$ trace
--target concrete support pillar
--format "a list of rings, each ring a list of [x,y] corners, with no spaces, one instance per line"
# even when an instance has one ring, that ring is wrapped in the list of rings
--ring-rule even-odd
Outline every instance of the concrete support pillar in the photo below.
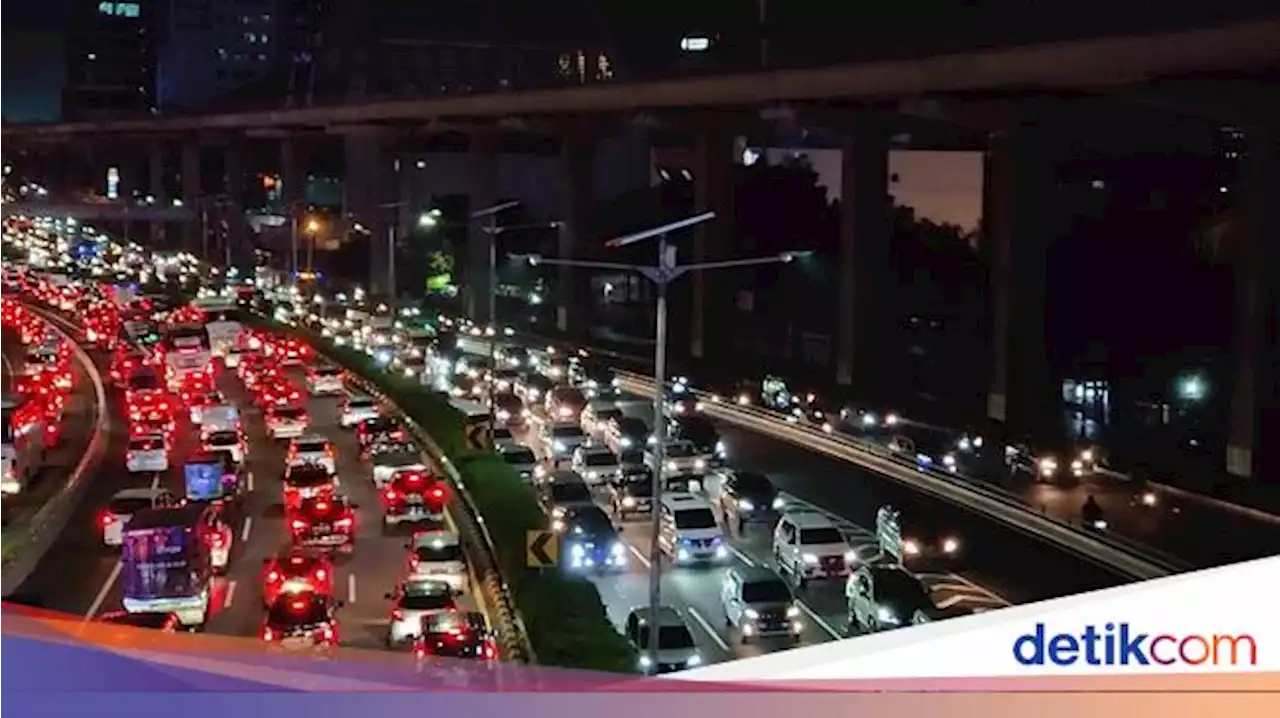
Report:
[[[477,222],[471,222],[469,227],[466,269],[469,280],[467,290],[467,315],[478,321],[486,321],[489,291],[489,244],[492,239],[486,231],[492,220],[487,218]],[[499,137],[494,133],[478,132],[471,136],[471,174],[470,211],[474,212],[494,206],[498,201],[497,173],[499,148]]]
[[[854,387],[860,399],[879,399],[884,397],[873,396],[881,385],[884,367],[883,338],[877,335],[884,329],[886,276],[892,271],[889,265],[890,216],[891,202],[888,192],[888,131],[880,118],[868,115],[858,118],[842,149],[838,293],[837,360],[837,379],[840,384]]]
[[[280,142],[280,163],[281,197],[286,206],[304,204],[306,196],[306,186],[309,163],[308,148],[301,139],[287,134]]]
[[[157,204],[168,205],[170,201],[164,187],[165,157],[165,146],[163,140],[153,138],[148,144],[146,194],[154,198]],[[153,221],[148,223],[151,247],[158,247],[163,246],[165,235],[165,223]]]
[[[181,198],[184,205],[199,210],[203,209],[201,204],[203,192],[202,181],[202,150],[198,138],[189,137],[182,139],[180,162],[180,176]],[[199,252],[202,243],[201,234],[203,230],[199,218],[184,222],[182,247],[187,251]]]
[[[712,261],[726,256],[732,246],[736,228],[736,220],[733,152],[734,148],[734,135],[725,128],[711,126],[700,131],[695,139],[695,199],[697,212],[716,211],[717,218],[699,225],[694,242],[693,262]],[[690,355],[696,358],[706,357],[706,347],[713,343],[707,335],[707,328],[713,324],[731,298],[713,288],[728,285],[705,272],[694,272],[691,280],[693,284],[690,336]]]
[[[1244,188],[1245,195],[1244,220],[1232,240],[1235,254],[1234,367],[1229,419],[1230,429],[1226,460],[1227,470],[1232,476],[1280,482],[1280,354],[1277,335],[1280,328],[1277,321],[1280,310],[1280,210],[1275,203],[1280,193],[1280,127],[1273,126],[1245,132],[1249,146],[1245,155]]]
[[[1007,439],[1026,434],[1038,434],[1056,430],[1061,418],[1060,393],[1054,390],[1047,357],[1046,306],[1047,252],[1050,241],[1054,162],[1050,145],[1025,129],[992,139],[985,161],[983,228],[990,260],[990,294],[992,301],[992,372],[986,412],[995,430]]]
[[[226,233],[220,246],[221,254],[217,261],[232,261],[245,252],[248,241],[249,226],[245,217],[246,148],[243,138],[232,138],[224,148],[225,154],[223,184],[227,200]]]
[[[592,212],[594,201],[594,175],[596,142],[592,136],[576,133],[565,138],[562,147],[562,159],[565,173],[562,224],[558,236],[557,255],[561,257],[583,256],[593,250],[588,245],[593,241]],[[563,332],[577,331],[581,326],[583,317],[584,288],[589,282],[589,273],[562,266],[557,268],[557,328]]]
[[[385,295],[391,291],[389,279],[389,239],[395,225],[396,160],[392,152],[394,144],[388,136],[376,128],[355,128],[344,135],[345,169],[344,192],[344,208],[349,230],[358,225],[366,229],[370,253],[370,294]]]

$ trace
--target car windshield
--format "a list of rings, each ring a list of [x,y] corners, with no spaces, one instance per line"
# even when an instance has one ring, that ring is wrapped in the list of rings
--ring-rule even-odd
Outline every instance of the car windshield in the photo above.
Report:
[[[571,425],[566,425],[562,426],[557,426],[552,429],[552,436],[558,438],[579,438],[585,436],[582,430],[579,426]]]
[[[637,435],[644,435],[648,433],[648,429],[647,425],[643,420],[635,418],[624,418],[620,425],[620,429],[623,434],[634,436]]]
[[[352,398],[347,401],[347,408],[350,410],[355,410],[368,409],[374,407],[374,401],[370,398]]]
[[[928,596],[919,580],[912,576],[901,571],[885,571],[875,576],[878,597],[887,600],[902,600],[910,602],[928,602]]]
[[[659,628],[658,639],[660,649],[669,650],[690,649],[695,647],[695,642],[689,630],[683,626],[663,626]],[[647,646],[649,639],[649,626],[644,626],[639,629],[637,638],[639,646]]]
[[[327,446],[327,442],[323,440],[310,441],[300,442],[296,444],[298,452],[303,453],[322,453],[326,451]]]
[[[118,515],[131,515],[145,509],[151,508],[153,503],[150,497],[118,497],[111,500],[108,506],[108,511],[113,514]]]
[[[440,610],[450,608],[455,604],[449,590],[431,591],[410,587],[400,598],[400,607],[411,610]]]
[[[134,451],[153,451],[163,449],[164,443],[162,439],[153,437],[147,437],[145,438],[135,438],[130,440],[129,445],[129,450]]]
[[[639,449],[632,449],[621,452],[618,456],[618,460],[620,464],[625,464],[640,465],[645,463],[643,451]]]
[[[314,625],[326,622],[328,618],[328,604],[326,599],[318,595],[307,595],[285,594],[274,602],[268,612],[268,620],[271,624],[282,627],[301,627]]]
[[[742,590],[742,597],[744,602],[749,604],[770,603],[787,603],[793,600],[792,595],[786,584],[779,580],[773,579],[744,582]]]
[[[551,498],[554,503],[572,503],[589,502],[591,498],[590,490],[585,483],[573,481],[565,481],[552,484],[551,489]]]
[[[677,442],[667,446],[666,452],[669,457],[684,458],[693,456],[697,453],[693,445],[685,442]]]
[[[594,451],[585,453],[584,458],[584,463],[588,466],[609,466],[617,464],[616,456],[610,452],[604,451]]]
[[[317,377],[330,377],[340,375],[342,370],[337,367],[329,366],[322,367],[315,367],[313,370],[313,374]]]
[[[612,522],[603,511],[597,509],[584,511],[574,516],[570,521],[571,530],[574,534],[594,538],[608,537],[617,534]]]
[[[308,487],[326,484],[331,481],[331,474],[323,467],[311,465],[307,465],[302,467],[294,468],[286,474],[286,480],[289,484],[300,487]]]
[[[675,512],[675,521],[677,529],[711,529],[717,526],[715,516],[710,508],[698,508],[696,509],[684,509]]]
[[[457,544],[440,542],[435,544],[429,543],[418,545],[415,549],[415,555],[421,562],[450,562],[463,560],[461,547]]]
[[[239,437],[235,432],[225,431],[211,433],[206,439],[205,444],[212,446],[231,446],[239,443]]]
[[[844,543],[844,539],[842,534],[838,528],[834,527],[822,527],[816,528],[801,529],[799,543],[803,545],[835,544]]]
[[[271,410],[271,415],[273,418],[291,420],[301,418],[304,414],[302,409],[295,407],[284,407]]]
[[[532,450],[525,449],[523,450],[516,450],[503,452],[502,456],[505,462],[510,465],[527,465],[534,464],[538,461]]]

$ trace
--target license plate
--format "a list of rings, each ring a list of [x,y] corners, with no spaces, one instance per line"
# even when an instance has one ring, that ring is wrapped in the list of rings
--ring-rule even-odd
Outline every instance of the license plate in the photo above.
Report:
[[[319,524],[312,527],[312,533],[322,534],[330,532],[332,528],[330,524]]]
[[[413,495],[411,496],[407,496],[405,500],[407,505],[415,507],[421,507],[424,502],[422,496]]]
[[[293,650],[297,650],[309,648],[312,646],[312,641],[307,638],[286,638],[281,641],[282,648]]]

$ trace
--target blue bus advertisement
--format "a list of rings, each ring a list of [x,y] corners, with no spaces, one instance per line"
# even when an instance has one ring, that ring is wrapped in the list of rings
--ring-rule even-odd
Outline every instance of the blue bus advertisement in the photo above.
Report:
[[[176,613],[184,626],[196,626],[204,624],[210,593],[208,558],[193,526],[174,525],[139,528],[127,527],[123,536],[121,560],[121,576],[124,608],[131,613],[152,612]]]
[[[224,493],[223,472],[220,462],[192,462],[184,465],[185,492],[188,499],[194,501],[211,501],[221,499]]]

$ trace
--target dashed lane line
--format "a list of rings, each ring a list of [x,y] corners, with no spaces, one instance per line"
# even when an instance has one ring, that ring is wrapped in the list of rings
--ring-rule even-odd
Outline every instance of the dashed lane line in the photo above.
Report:
[[[223,609],[229,609],[232,605],[237,585],[236,580],[230,580],[227,584],[226,592],[223,604]]]
[[[248,543],[253,521],[253,516],[245,516],[241,532],[241,543]]]
[[[802,601],[797,601],[796,603],[802,611],[820,627],[832,637],[837,639],[841,638],[841,634],[806,603]]]
[[[725,653],[732,656],[733,652],[725,640],[714,629],[705,617],[695,608],[691,606],[686,609],[690,616],[717,645]]]
[[[99,590],[84,616],[85,621],[91,620],[98,612],[104,603],[114,584],[117,580],[122,570],[122,563],[118,559],[106,580]]]

